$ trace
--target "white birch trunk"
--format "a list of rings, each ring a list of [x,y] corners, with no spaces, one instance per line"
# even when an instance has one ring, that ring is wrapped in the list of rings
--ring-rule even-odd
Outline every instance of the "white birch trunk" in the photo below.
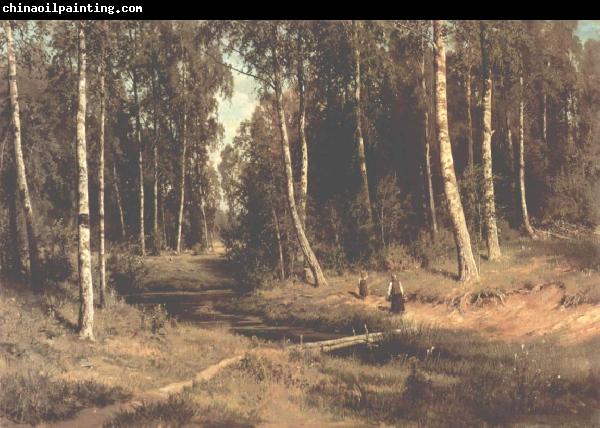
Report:
[[[448,127],[446,89],[446,79],[445,26],[444,21],[435,20],[433,24],[434,30],[435,99],[436,111],[436,126],[440,151],[440,159],[441,171],[444,182],[444,187],[457,251],[459,279],[465,282],[471,280],[478,280],[479,276],[473,255],[470,238],[466,223],[457,183],[454,166]]]
[[[78,254],[80,305],[78,327],[80,338],[94,340],[93,329],[93,321],[94,313],[90,245],[89,199],[88,192],[88,181],[86,135],[86,45],[83,23],[78,23],[79,31],[79,71],[78,94],[77,129],[78,198]]]
[[[8,73],[11,113],[11,125],[14,143],[15,166],[17,187],[25,216],[25,220],[29,255],[30,281],[32,290],[40,291],[42,286],[39,268],[40,258],[36,229],[34,221],[34,215],[30,197],[26,174],[26,169],[22,152],[20,114],[18,94],[16,63],[12,31],[12,24],[8,21],[4,21],[4,29],[6,34],[7,44]]]

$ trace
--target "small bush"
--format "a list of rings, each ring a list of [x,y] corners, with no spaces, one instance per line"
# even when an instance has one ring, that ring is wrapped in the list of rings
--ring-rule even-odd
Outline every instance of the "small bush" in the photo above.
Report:
[[[206,248],[203,244],[199,243],[195,243],[191,248],[192,254],[195,255],[200,255],[205,254],[207,249]]]
[[[454,255],[455,249],[454,239],[451,232],[446,229],[440,228],[435,238],[433,240],[428,232],[421,233],[418,238],[413,244],[412,251],[416,258],[420,260],[423,267],[429,267],[434,261],[444,259]]]
[[[418,269],[421,265],[420,261],[414,257],[410,249],[402,245],[393,244],[381,250],[376,259],[376,266],[372,267],[376,269],[392,271],[394,272],[407,271]]]
[[[432,389],[431,382],[427,380],[421,372],[418,367],[419,362],[417,358],[411,357],[409,361],[410,365],[410,372],[405,380],[403,397],[408,403],[415,404],[420,401],[432,398]]]
[[[141,290],[143,287],[143,282],[148,273],[148,271],[141,256],[137,255],[137,251],[130,245],[123,245],[113,249],[110,253],[107,264],[110,281],[110,285],[120,294],[127,294]]]
[[[49,253],[45,254],[40,262],[41,275],[44,285],[54,285],[66,281],[71,277],[73,270],[69,256],[65,252],[61,251],[57,253]]]
[[[88,381],[70,382],[62,380],[55,380],[46,374],[30,372],[23,374],[6,374],[0,377],[0,412],[9,419],[17,423],[36,424],[45,421],[57,421],[69,418],[85,407],[94,406],[101,407],[130,397],[130,395],[120,388],[110,387],[94,381]]]
[[[169,321],[169,316],[164,305],[154,305],[152,306],[142,307],[141,312],[141,329],[150,331],[153,334],[160,334],[164,333],[164,329]]]
[[[75,233],[71,228],[67,227],[60,220],[54,222],[48,230],[46,236],[44,236],[45,247],[43,249],[40,265],[41,275],[44,285],[55,285],[69,279],[74,271],[70,255],[74,252]]]
[[[104,428],[125,428],[134,427],[157,428],[177,428],[193,424],[208,428],[250,428],[256,425],[257,418],[243,414],[230,408],[224,403],[216,402],[206,406],[200,406],[194,402],[189,393],[170,395],[167,401],[144,403],[132,410],[121,412],[112,420],[104,424]]]
[[[104,424],[104,428],[116,428],[137,426],[141,426],[149,428],[168,427],[181,427],[187,424],[195,417],[196,413],[195,407],[193,401],[186,395],[177,394],[171,395],[165,402],[144,402],[133,410],[129,410],[118,413],[112,420]]]

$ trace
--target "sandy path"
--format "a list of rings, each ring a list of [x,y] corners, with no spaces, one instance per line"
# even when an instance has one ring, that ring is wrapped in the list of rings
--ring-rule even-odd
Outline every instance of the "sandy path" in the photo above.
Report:
[[[78,413],[76,417],[72,419],[55,423],[42,424],[38,427],[68,428],[92,427],[101,427],[118,413],[123,411],[132,410],[143,403],[154,402],[165,400],[172,394],[176,394],[193,385],[194,382],[199,382],[208,380],[218,374],[221,370],[230,366],[240,361],[244,355],[239,355],[222,360],[216,364],[212,365],[198,373],[194,378],[186,381],[172,383],[163,387],[143,392],[137,395],[132,399],[126,402],[117,403],[101,408],[87,408]]]

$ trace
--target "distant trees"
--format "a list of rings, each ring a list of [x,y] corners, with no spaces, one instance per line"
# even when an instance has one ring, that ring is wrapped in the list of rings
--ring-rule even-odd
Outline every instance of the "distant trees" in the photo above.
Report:
[[[87,252],[98,250],[98,299],[106,303],[105,252],[112,242],[132,242],[141,253],[159,254],[163,249],[209,249],[220,225],[233,266],[254,285],[271,278],[287,278],[302,274],[306,266],[317,285],[326,283],[324,269],[336,271],[357,263],[381,269],[389,251],[402,246],[402,252],[419,259],[438,248],[457,250],[459,279],[476,279],[478,254],[486,250],[490,261],[500,256],[502,232],[511,225],[532,238],[538,229],[559,220],[591,225],[599,221],[593,191],[600,173],[596,144],[600,130],[594,123],[600,107],[600,43],[578,39],[575,23],[563,21],[451,21],[433,26],[430,21],[366,21],[207,21],[203,22],[113,21],[86,24],[86,30],[64,22],[4,22],[9,83],[3,96],[11,101],[0,114],[0,129],[8,129],[6,149],[0,151],[0,261],[3,272],[30,270],[32,287],[42,288],[41,273],[54,256],[48,253],[52,223],[65,228],[59,247],[71,253],[69,232],[78,229],[82,299],[92,295]],[[260,102],[251,118],[241,126],[233,144],[219,147],[224,130],[218,115],[219,99],[232,96],[233,72],[255,77]],[[221,149],[220,178],[209,153]],[[82,307],[82,323],[89,318],[89,298]],[[66,143],[77,134],[77,152]],[[446,242],[446,229],[453,232],[454,242]],[[75,163],[88,170],[70,171]],[[445,37],[454,48],[445,51]]]

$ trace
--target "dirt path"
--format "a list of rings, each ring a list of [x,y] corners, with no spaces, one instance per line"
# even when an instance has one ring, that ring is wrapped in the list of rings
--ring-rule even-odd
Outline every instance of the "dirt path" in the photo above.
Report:
[[[510,341],[524,341],[536,337],[552,336],[565,345],[582,342],[600,334],[600,307],[585,304],[572,308],[564,308],[560,303],[565,291],[552,285],[511,293],[504,299],[504,303],[487,303],[479,307],[471,305],[461,312],[444,304],[423,303],[416,301],[408,302],[405,318],[416,322],[443,328],[475,330],[489,338]],[[178,256],[165,256],[147,259],[150,270],[150,283],[157,287],[172,286],[174,290],[209,289],[226,286],[231,286],[232,282],[221,254],[217,253],[201,256],[186,254]],[[80,412],[75,419],[41,426],[46,427],[100,427],[121,411],[133,409],[142,403],[164,400],[171,394],[181,392],[184,388],[193,386],[193,382],[210,379],[222,370],[238,362],[243,356],[239,355],[221,361],[201,371],[192,379],[176,382],[138,394],[131,400],[102,408],[88,408]],[[386,311],[389,305],[382,296],[371,295],[365,301],[357,299],[345,290],[330,290],[325,293],[304,286],[293,286],[280,303],[284,305],[294,305],[298,299],[309,297],[314,308],[324,307],[365,305],[375,311]],[[293,406],[289,407],[284,403],[276,403],[267,410],[264,426],[281,426],[278,421],[285,420],[289,422],[288,426],[309,426],[320,421],[312,420]],[[342,422],[338,426],[348,426]]]
[[[167,399],[172,394],[180,393],[186,388],[192,387],[193,383],[209,380],[216,375],[222,370],[240,361],[244,355],[239,355],[222,360],[216,364],[212,365],[198,373],[194,378],[186,381],[172,383],[163,387],[146,391],[137,395],[129,401],[115,404],[101,408],[94,407],[85,409],[78,413],[76,417],[72,419],[55,423],[42,424],[38,427],[66,428],[95,427],[102,427],[104,423],[110,421],[117,413],[134,409],[143,403],[156,402]]]
[[[491,339],[522,341],[532,338],[553,335],[566,345],[585,341],[595,336],[600,336],[600,305],[583,304],[568,308],[563,307],[560,303],[565,291],[553,285],[539,285],[531,290],[520,290],[509,295],[504,299],[504,303],[487,303],[481,306],[469,306],[460,311],[448,307],[447,305],[414,301],[408,302],[404,317],[415,322],[446,328],[476,330]],[[222,255],[224,250],[219,246],[214,253],[200,256],[185,254],[171,259],[166,267],[164,262],[149,260],[152,281],[158,284],[168,282],[185,288],[186,282],[194,278],[199,279],[203,287],[211,288],[233,284]],[[347,290],[340,289],[341,284],[334,281],[335,285],[324,295],[322,290],[298,284],[286,288],[286,293],[270,297],[279,299],[282,305],[295,305],[299,299],[309,298],[316,307],[327,306],[331,307],[348,305],[353,306],[366,305],[374,310],[386,311],[389,305],[381,295],[373,294],[365,301],[354,298]],[[522,274],[529,272],[542,262],[541,258],[535,258],[522,269],[527,269]]]

